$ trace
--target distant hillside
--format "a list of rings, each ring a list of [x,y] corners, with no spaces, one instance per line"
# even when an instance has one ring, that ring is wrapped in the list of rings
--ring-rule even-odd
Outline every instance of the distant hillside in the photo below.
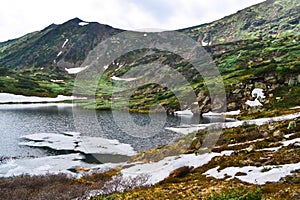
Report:
[[[299,0],[272,0],[255,5],[211,23],[179,30],[201,44],[211,56],[218,68],[224,81],[227,97],[227,109],[232,110],[241,109],[250,113],[258,113],[264,110],[275,110],[285,109],[296,104],[295,98],[299,99],[300,69],[300,35],[299,14],[300,9]],[[26,95],[55,96],[59,94],[72,94],[73,83],[76,72],[70,73],[72,69],[80,67],[89,52],[106,38],[124,31],[94,22],[85,22],[76,18],[60,25],[53,24],[41,31],[30,33],[20,38],[0,43],[0,91]],[[209,112],[212,103],[207,90],[206,85],[201,76],[190,63],[186,63],[183,59],[176,55],[153,49],[135,51],[122,56],[110,64],[105,72],[105,76],[99,82],[96,102],[87,103],[86,107],[105,109],[110,109],[113,90],[117,85],[113,77],[120,77],[130,70],[140,71],[139,66],[146,63],[162,63],[176,70],[186,78],[196,93],[201,112]],[[171,113],[179,109],[179,102],[174,93],[167,88],[152,84],[138,89],[130,99],[130,109],[134,111],[148,110],[155,105],[161,105]],[[256,87],[264,89],[266,98],[261,100],[265,107],[250,108],[244,103],[251,98],[251,91]],[[118,88],[120,100],[118,107],[122,109],[122,93],[126,92],[126,88]],[[186,91],[184,87],[178,89],[182,95],[186,95]],[[186,105],[186,108],[191,108],[191,105]],[[171,79],[175,77],[167,77]]]

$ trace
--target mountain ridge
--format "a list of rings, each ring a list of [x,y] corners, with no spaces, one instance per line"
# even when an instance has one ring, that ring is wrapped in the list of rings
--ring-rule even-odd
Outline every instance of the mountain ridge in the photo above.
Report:
[[[298,84],[299,64],[299,35],[300,31],[299,20],[300,5],[298,0],[285,1],[281,0],[272,0],[255,5],[211,23],[179,30],[182,33],[200,43],[211,56],[221,74],[225,84],[228,101],[228,108],[232,110],[242,108],[247,99],[251,98],[250,91],[256,87],[255,82],[259,82],[261,86],[265,88],[270,87],[274,89],[267,91],[270,96],[279,95],[280,84],[290,87]],[[67,69],[80,67],[90,51],[102,41],[125,30],[118,29],[95,22],[86,22],[78,18],[74,18],[60,25],[53,24],[40,31],[28,34],[18,39],[5,43],[0,43],[0,68],[3,72],[0,78],[0,91],[26,95],[53,96],[60,94],[71,95],[75,74],[68,74]],[[111,77],[119,77],[125,74],[129,70],[139,70],[138,66],[150,62],[160,62],[171,67],[179,72],[188,80],[198,96],[198,101],[203,113],[210,110],[211,99],[207,98],[208,94],[206,84],[194,68],[177,56],[154,50],[150,55],[148,51],[140,50],[122,56],[108,66],[96,95],[97,99],[96,108],[103,109],[109,109],[111,102],[112,89],[115,84]],[[171,112],[178,109],[178,102],[172,92],[151,84],[148,89],[143,88],[136,91],[131,107],[132,110],[146,110],[157,103],[164,106]],[[270,109],[277,103],[273,96],[266,100]],[[57,83],[52,80],[64,80]],[[88,105],[88,107],[95,107],[95,105]],[[185,93],[182,87],[180,92]],[[290,96],[295,96],[288,92]],[[25,87],[29,87],[28,91]]]

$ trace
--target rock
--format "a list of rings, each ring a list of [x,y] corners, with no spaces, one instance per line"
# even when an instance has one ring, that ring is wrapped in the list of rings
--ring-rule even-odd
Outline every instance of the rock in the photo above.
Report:
[[[169,176],[169,177],[176,178],[174,177],[178,178],[182,177],[186,175],[191,172],[191,170],[194,168],[192,167],[185,166],[181,167],[172,171]]]
[[[295,121],[290,121],[287,129],[293,129],[297,127],[297,125]]]
[[[78,167],[74,169],[78,172],[82,171],[83,172],[87,172],[91,170],[91,168]]]
[[[283,137],[284,136],[284,132],[283,134],[280,130],[276,130],[273,134],[274,137]]]
[[[298,75],[297,80],[298,84],[300,84],[300,75]]]
[[[271,125],[270,126],[269,124],[268,129],[272,131],[273,129],[274,131],[275,127]]]
[[[246,173],[242,172],[238,172],[234,175],[237,176],[246,176],[248,174]]]
[[[268,137],[269,136],[268,132],[264,132],[262,135],[265,137]]]
[[[247,153],[250,153],[254,151],[255,146],[253,145],[251,145],[245,149]]]

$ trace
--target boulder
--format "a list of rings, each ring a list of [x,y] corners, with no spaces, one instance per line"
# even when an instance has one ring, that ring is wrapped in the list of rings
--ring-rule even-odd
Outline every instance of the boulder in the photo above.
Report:
[[[297,127],[297,125],[295,121],[290,121],[287,129],[293,129]]]
[[[193,168],[193,167],[184,166],[179,168],[178,168],[174,170],[170,173],[169,177],[176,178],[178,178],[183,177],[189,173],[190,173]]]

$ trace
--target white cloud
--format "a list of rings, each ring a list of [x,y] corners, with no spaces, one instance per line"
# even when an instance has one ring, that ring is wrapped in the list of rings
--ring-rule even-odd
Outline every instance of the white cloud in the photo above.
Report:
[[[96,21],[104,24],[108,24],[114,27],[133,30],[146,28],[175,29],[197,25],[215,20],[221,18],[226,15],[232,14],[238,10],[263,1],[263,0],[206,0],[114,0],[87,0],[83,1],[79,0],[22,0],[2,0],[0,4],[1,8],[0,17],[0,41],[15,38],[23,35],[27,33],[42,29],[52,23],[60,24],[72,18],[77,17],[87,21]]]

